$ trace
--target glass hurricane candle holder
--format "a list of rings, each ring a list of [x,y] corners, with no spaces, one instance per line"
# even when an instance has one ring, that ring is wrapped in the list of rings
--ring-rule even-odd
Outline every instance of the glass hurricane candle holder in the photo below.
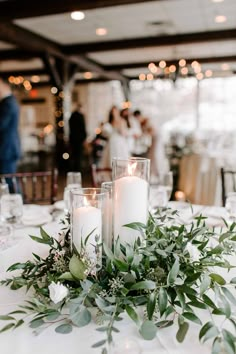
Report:
[[[84,255],[84,257],[89,259],[92,263],[96,264],[101,263],[102,251],[102,247],[101,247],[104,223],[104,211],[108,196],[108,193],[99,188],[83,188],[71,190],[71,226],[72,242],[74,246],[79,253]]]
[[[106,202],[104,212],[104,228],[103,239],[107,246],[110,248],[112,247],[113,237],[112,218],[112,209],[113,211],[112,199],[113,195],[112,190],[113,183],[111,182],[103,182],[101,185],[102,190],[108,193],[108,197],[106,200]]]
[[[113,194],[113,228],[114,240],[120,238],[121,243],[128,243],[132,244],[140,235],[140,232],[129,228],[123,225],[138,222],[146,224],[148,217],[149,180],[150,174],[150,160],[143,158],[130,158],[126,160],[115,158],[112,161]]]

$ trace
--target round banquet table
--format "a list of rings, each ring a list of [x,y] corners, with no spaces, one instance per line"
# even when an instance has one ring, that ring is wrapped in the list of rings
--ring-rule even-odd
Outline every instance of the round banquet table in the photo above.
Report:
[[[101,332],[96,331],[97,325],[93,320],[90,324],[82,328],[74,328],[70,334],[57,334],[52,327],[46,329],[37,336],[33,334],[33,330],[25,324],[13,331],[7,331],[0,334],[0,354],[43,354],[63,354],[67,353],[72,354],[94,354],[101,353],[101,348],[91,348],[92,345],[105,337]],[[118,348],[122,343],[133,341],[140,347],[140,353],[153,354],[191,354],[211,354],[211,343],[209,342],[203,344],[199,343],[198,336],[200,327],[194,323],[190,323],[190,328],[184,341],[181,345],[176,341],[175,337],[177,330],[177,324],[171,327],[159,330],[155,339],[151,341],[146,341],[142,339],[135,324],[123,314],[123,321],[116,323],[116,327],[120,330],[120,333],[114,335],[115,343],[117,347],[116,354],[121,353],[132,353]],[[6,276],[10,277],[11,273],[7,274],[6,269],[12,264],[16,262],[22,262],[32,258],[32,252],[47,256],[48,247],[37,243],[30,239],[27,235],[39,235],[39,227],[28,226],[14,231],[14,241],[13,246],[0,252],[0,279],[4,279]],[[24,301],[30,294],[26,295],[25,289],[14,291],[4,286],[0,286],[0,315],[4,315],[11,311],[16,310],[17,305],[22,305]],[[62,226],[57,222],[51,222],[43,226],[50,235],[57,235]],[[214,222],[219,223],[219,215],[225,212],[222,208],[205,208]],[[189,210],[183,210],[181,220],[189,221],[191,216]],[[208,314],[200,310],[200,317],[205,324],[209,319]],[[194,206],[194,213],[200,212],[204,212],[203,206]],[[236,275],[236,271],[232,271],[229,276],[225,271],[224,278],[231,278]],[[6,325],[6,321],[0,321],[0,328]],[[173,205],[178,210],[178,203]],[[215,218],[213,214],[218,214]]]

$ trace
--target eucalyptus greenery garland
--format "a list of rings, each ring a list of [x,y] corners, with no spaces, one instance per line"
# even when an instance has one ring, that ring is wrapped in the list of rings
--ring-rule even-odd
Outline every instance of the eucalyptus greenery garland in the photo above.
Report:
[[[120,243],[118,238],[111,251],[105,244],[96,243],[97,250],[103,246],[103,258],[95,263],[91,262],[86,253],[86,245],[83,245],[80,253],[70,247],[70,231],[68,226],[63,229],[60,240],[50,236],[42,229],[40,237],[29,236],[35,241],[49,246],[49,254],[45,259],[33,253],[34,260],[12,265],[7,271],[19,271],[17,276],[1,281],[1,285],[9,286],[13,291],[25,286],[27,291],[33,288],[34,296],[18,309],[4,316],[0,316],[0,320],[10,321],[1,330],[1,332],[19,327],[25,322],[37,333],[51,325],[56,325],[55,331],[59,333],[70,333],[74,326],[80,327],[88,325],[91,320],[91,308],[97,308],[98,329],[101,333],[101,340],[92,347],[101,347],[103,354],[108,353],[108,349],[113,340],[113,332],[120,332],[116,327],[116,322],[122,320],[121,314],[125,312],[136,324],[143,339],[152,340],[160,329],[178,323],[177,340],[182,343],[187,333],[191,321],[199,325],[199,341],[212,340],[212,354],[223,353],[236,354],[236,316],[231,309],[232,304],[236,307],[236,300],[233,294],[235,290],[236,278],[228,282],[216,271],[221,267],[229,270],[233,267],[228,260],[229,256],[235,255],[236,224],[228,225],[225,221],[225,227],[219,231],[206,227],[205,218],[200,214],[190,226],[180,225],[176,220],[176,211],[168,209],[150,216],[147,226],[136,222],[125,226],[140,231],[140,237],[133,245]],[[206,310],[211,314],[207,323],[203,323],[195,312],[198,308]],[[54,297],[52,302],[52,287],[58,287],[63,290],[62,299]],[[140,305],[146,309],[143,317],[139,316],[137,309]],[[224,317],[219,327],[214,320],[215,315]]]

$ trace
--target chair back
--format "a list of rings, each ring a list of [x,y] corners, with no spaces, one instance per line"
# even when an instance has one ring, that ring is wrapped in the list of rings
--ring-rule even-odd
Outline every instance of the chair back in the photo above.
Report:
[[[56,200],[58,185],[58,172],[56,168],[51,171],[35,172],[24,172],[20,173],[4,174],[0,175],[0,181],[5,182],[8,180],[10,181],[14,193],[22,193],[23,202],[26,204],[34,203],[35,204],[53,204]]]
[[[225,206],[226,198],[229,192],[236,192],[236,171],[234,170],[227,170],[223,168],[221,168],[221,176],[222,194],[222,205]]]
[[[97,188],[101,187],[102,182],[107,182],[112,180],[112,169],[108,167],[106,168],[98,168],[94,163],[91,167],[92,175],[92,183],[93,187]]]

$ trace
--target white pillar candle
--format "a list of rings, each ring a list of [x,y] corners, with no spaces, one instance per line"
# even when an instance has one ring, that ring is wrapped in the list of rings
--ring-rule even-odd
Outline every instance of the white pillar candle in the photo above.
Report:
[[[139,235],[140,237],[140,232],[131,229],[123,226],[123,225],[135,222],[140,222],[146,224],[148,215],[148,183],[143,179],[136,176],[127,176],[115,180],[114,185],[114,237],[116,240],[119,235],[122,244],[123,243],[127,242],[132,244]]]
[[[81,240],[84,242],[87,236],[91,233],[86,245],[86,251],[88,255],[91,260],[96,260],[96,256],[95,247],[97,243],[94,237],[99,236],[99,243],[101,243],[102,231],[102,215],[101,210],[95,207],[89,206],[85,206],[74,209],[73,214],[73,223],[72,227],[73,239],[74,244],[78,251],[82,250],[81,249]]]

